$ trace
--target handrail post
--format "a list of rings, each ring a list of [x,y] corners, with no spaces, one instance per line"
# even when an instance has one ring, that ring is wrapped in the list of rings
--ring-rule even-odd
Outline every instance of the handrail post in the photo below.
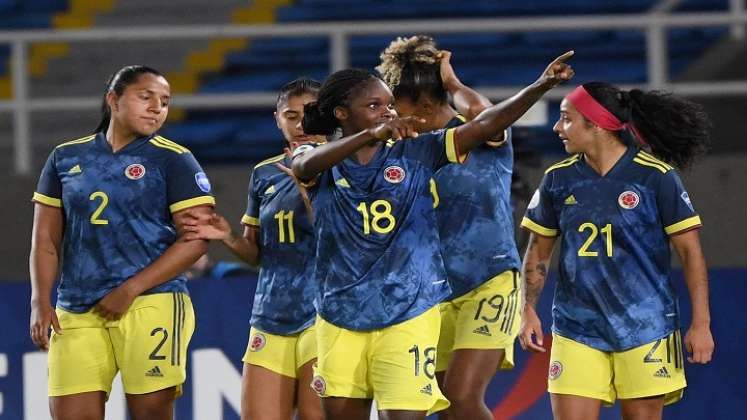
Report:
[[[738,18],[745,10],[745,0],[730,0],[730,12],[733,17]],[[732,38],[736,40],[740,40],[744,39],[745,35],[745,26],[739,23],[735,23],[730,26],[730,33]]]
[[[342,31],[334,31],[330,36],[330,73],[350,67],[349,66],[348,39],[348,35]]]
[[[668,77],[668,55],[666,39],[666,32],[657,15],[652,15],[649,25],[646,31],[647,72],[649,89],[661,89],[665,87]]]
[[[32,149],[30,131],[30,118],[27,61],[27,45],[25,41],[21,40],[15,40],[12,44],[11,56],[12,64],[12,85],[14,100],[13,120],[14,134],[14,170],[16,174],[23,175],[28,175],[31,171],[31,151]]]

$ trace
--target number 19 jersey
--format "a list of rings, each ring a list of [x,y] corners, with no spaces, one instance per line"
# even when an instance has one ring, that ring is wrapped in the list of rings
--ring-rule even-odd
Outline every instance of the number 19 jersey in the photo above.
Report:
[[[643,151],[630,147],[605,176],[600,176],[586,162],[583,155],[575,155],[549,168],[539,188],[530,202],[522,226],[540,235],[561,237],[560,262],[560,279],[556,287],[553,308],[553,332],[603,351],[625,351],[668,335],[678,327],[678,308],[675,294],[670,281],[670,256],[669,236],[702,225],[676,172],[672,167]]]
[[[434,306],[451,293],[441,256],[437,222],[435,212],[435,183],[432,178],[436,170],[450,162],[463,162],[465,157],[459,154],[454,141],[454,129],[422,134],[417,138],[386,142],[367,165],[361,165],[350,157],[320,174],[310,192],[315,215],[315,229],[317,237],[315,276],[319,284],[317,304],[320,317],[331,323],[351,330],[376,330],[411,319]]]

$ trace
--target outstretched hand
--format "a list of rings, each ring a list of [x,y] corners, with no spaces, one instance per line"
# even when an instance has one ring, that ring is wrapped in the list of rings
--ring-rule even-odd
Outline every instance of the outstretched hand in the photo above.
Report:
[[[561,83],[572,79],[575,74],[575,72],[571,66],[565,62],[575,55],[574,50],[570,50],[558,57],[549,64],[538,80],[540,84],[549,88],[553,88]]]
[[[376,139],[383,141],[392,138],[396,140],[401,140],[407,138],[413,138],[419,135],[415,128],[416,123],[425,123],[425,120],[419,117],[411,116],[402,118],[396,117],[391,120],[369,129],[370,135]]]
[[[310,221],[313,225],[314,219],[314,215],[306,187],[301,183],[291,169],[281,163],[276,163],[275,166],[290,177],[294,182],[300,194],[308,215]],[[293,155],[292,151],[288,148],[284,148],[284,152],[286,156],[291,160],[293,159]]]
[[[185,232],[184,239],[189,241],[196,240],[228,240],[231,236],[231,228],[229,222],[221,215],[216,213],[210,214],[195,213],[187,211],[183,228]]]

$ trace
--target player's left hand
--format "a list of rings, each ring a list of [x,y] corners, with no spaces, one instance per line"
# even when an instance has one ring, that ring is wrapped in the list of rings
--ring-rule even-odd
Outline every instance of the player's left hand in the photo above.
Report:
[[[549,89],[553,88],[561,83],[572,79],[575,74],[575,72],[571,66],[565,62],[575,55],[574,50],[570,50],[556,58],[554,61],[549,64],[537,81],[541,85]]]
[[[119,320],[130,307],[136,296],[131,293],[125,283],[119,286],[106,295],[96,304],[92,310],[94,313],[107,320]]]
[[[690,354],[687,358],[688,362],[695,363],[705,364],[711,361],[715,346],[713,338],[710,329],[709,325],[698,325],[692,324],[688,330],[685,336],[684,342],[686,349]]]

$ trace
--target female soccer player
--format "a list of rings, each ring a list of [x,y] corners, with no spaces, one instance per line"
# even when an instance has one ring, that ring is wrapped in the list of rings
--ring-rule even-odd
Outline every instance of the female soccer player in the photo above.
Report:
[[[314,278],[320,283],[317,298],[317,320],[318,368],[312,385],[323,398],[322,406],[328,419],[368,419],[371,399],[375,399],[382,419],[423,419],[427,412],[439,411],[448,405],[435,380],[435,364],[440,318],[436,305],[450,294],[439,246],[438,231],[434,208],[437,198],[433,192],[431,178],[436,170],[450,162],[463,162],[471,150],[500,133],[518,118],[549,89],[572,76],[572,68],[563,62],[573,54],[569,52],[552,62],[536,82],[505,102],[487,109],[474,120],[461,126],[418,136],[413,126],[416,117],[395,118],[392,93],[382,80],[364,70],[342,70],[331,75],[321,88],[317,102],[306,106],[303,126],[306,133],[330,135],[340,127],[344,138],[298,153],[293,162],[293,171],[299,180],[308,184],[315,215],[316,253]]]
[[[600,405],[621,398],[623,419],[660,419],[664,405],[680,400],[685,384],[677,302],[670,280],[670,242],[682,261],[694,316],[684,341],[692,363],[709,363],[715,346],[710,330],[707,271],[698,236],[701,221],[673,166],[685,167],[708,145],[710,124],[704,110],[695,103],[662,92],[622,91],[607,83],[593,82],[578,87],[561,102],[560,118],[553,128],[573,156],[548,168],[542,183],[529,204],[522,226],[532,231],[523,266],[527,303],[520,335],[521,347],[542,352],[542,326],[534,308],[544,283],[555,239],[561,239],[560,278],[555,291],[553,311],[553,341],[548,383],[555,419],[597,419]],[[626,128],[636,140],[626,140]]]
[[[496,370],[513,367],[513,344],[519,328],[520,298],[518,272],[520,261],[515,241],[510,193],[513,164],[513,154],[510,131],[506,130],[494,139],[471,151],[469,160],[462,165],[447,165],[437,171],[434,177],[440,202],[436,210],[443,258],[452,293],[440,306],[441,324],[436,370],[439,383],[452,406],[440,414],[441,418],[468,419],[492,419],[492,414],[484,401],[485,391]],[[396,110],[401,117],[413,115],[426,120],[417,131],[429,131],[460,126],[467,120],[452,108],[447,101],[447,91],[451,92],[456,106],[467,111],[470,119],[489,106],[490,102],[461,83],[449,63],[450,53],[437,49],[433,39],[424,35],[394,40],[382,55],[382,62],[378,69],[394,93]]]
[[[241,221],[244,225],[243,237],[234,236],[226,219],[218,215],[188,222],[189,238],[221,240],[237,256],[247,263],[261,266],[254,300],[249,341],[243,360],[244,366],[242,381],[242,419],[291,419],[297,402],[299,418],[304,419],[322,419],[320,400],[310,387],[316,355],[316,340],[313,326],[316,314],[313,303],[316,288],[311,276],[314,247],[313,232],[303,199],[292,178],[285,173],[290,164],[290,158],[282,154],[261,162],[254,167],[250,181],[247,210]],[[276,121],[291,152],[301,145],[311,142],[324,142],[323,137],[306,135],[301,126],[305,104],[315,101],[320,86],[319,82],[303,78],[292,81],[281,88],[277,101]]]
[[[181,239],[184,210],[190,208],[202,214],[211,214],[214,203],[208,179],[191,153],[185,148],[156,134],[167,117],[170,99],[169,83],[156,70],[142,66],[127,66],[118,71],[109,81],[103,103],[103,118],[95,134],[58,145],[47,160],[34,195],[35,209],[30,266],[32,289],[30,329],[32,339],[39,348],[49,351],[49,372],[48,389],[52,414],[55,419],[103,419],[105,402],[115,375],[120,370],[131,419],[172,419],[175,400],[186,377],[187,347],[194,328],[194,314],[182,273],[206,252],[206,241],[187,242]],[[56,310],[51,307],[50,295],[57,273],[61,271]],[[49,339],[50,323],[54,330]]]

